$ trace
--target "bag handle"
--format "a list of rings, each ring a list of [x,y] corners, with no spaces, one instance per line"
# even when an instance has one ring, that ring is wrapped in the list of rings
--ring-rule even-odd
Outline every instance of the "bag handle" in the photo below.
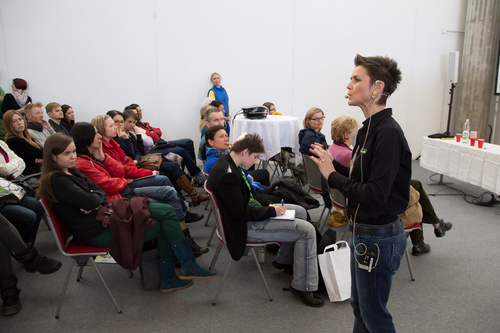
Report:
[[[339,249],[339,245],[344,244],[347,249],[349,249],[349,245],[348,245],[347,241],[339,241],[333,244],[329,244],[331,245],[326,246],[323,253],[324,253],[328,252],[326,251],[333,248],[334,250],[338,250]]]

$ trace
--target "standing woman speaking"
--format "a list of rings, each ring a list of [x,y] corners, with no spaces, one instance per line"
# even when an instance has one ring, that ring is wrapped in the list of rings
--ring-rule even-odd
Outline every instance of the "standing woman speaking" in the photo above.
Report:
[[[387,98],[393,93],[401,79],[401,73],[397,66],[397,62],[387,57],[365,57],[358,55],[354,59],[355,67],[348,85],[348,105],[361,107],[366,119],[357,136],[351,163],[351,169],[332,159],[331,155],[318,144],[312,145],[311,152],[318,157],[311,157],[318,165],[329,185],[340,190],[347,199],[347,216],[350,222],[349,228],[353,233],[351,248],[351,273],[352,285],[350,302],[355,316],[353,332],[395,332],[395,328],[390,314],[386,306],[389,298],[393,276],[398,268],[406,247],[406,239],[401,221],[397,215],[405,211],[408,203],[411,172],[411,153],[403,132],[392,116],[392,109],[385,107]]]
[[[213,86],[208,92],[207,97],[212,98],[219,101],[223,103],[224,111],[224,119],[226,123],[227,127],[227,132],[229,136],[230,133],[230,128],[229,124],[230,118],[230,111],[229,100],[228,95],[225,89],[221,85],[221,76],[217,72],[213,72],[211,76],[211,82]]]

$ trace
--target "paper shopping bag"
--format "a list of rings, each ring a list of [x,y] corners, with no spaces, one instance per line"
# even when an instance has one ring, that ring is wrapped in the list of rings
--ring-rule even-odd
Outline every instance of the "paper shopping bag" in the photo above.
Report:
[[[346,241],[340,241],[336,243],[325,247],[323,254],[318,254],[318,259],[323,279],[329,296],[330,302],[340,302],[350,298],[351,286],[350,261],[350,248]],[[341,247],[338,245],[344,245]]]

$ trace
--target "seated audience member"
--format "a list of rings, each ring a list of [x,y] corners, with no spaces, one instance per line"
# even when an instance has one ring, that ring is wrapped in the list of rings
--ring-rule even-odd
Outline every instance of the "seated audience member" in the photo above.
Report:
[[[417,223],[424,224],[422,223],[432,224],[434,227],[434,232],[437,237],[443,237],[452,227],[452,223],[439,219],[436,214],[428,196],[423,187],[422,183],[418,180],[412,179],[410,189],[410,198],[407,210],[402,214],[400,216],[405,227]],[[424,243],[424,239],[423,230],[417,229],[410,233],[410,237],[412,242],[412,255],[416,256],[430,252],[430,245]]]
[[[321,132],[324,122],[325,117],[323,111],[316,107],[312,107],[307,111],[303,121],[304,129],[299,131],[299,150],[303,157],[307,158],[313,154],[309,151],[313,143],[320,143],[324,149],[328,148],[325,136]],[[323,176],[321,180],[322,184],[322,197],[325,205],[328,209],[332,205],[329,194],[327,181]]]
[[[37,249],[31,246],[27,246],[16,229],[4,216],[0,215],[0,283],[1,297],[3,301],[2,310],[2,315],[7,316],[14,315],[20,312],[21,306],[19,295],[21,290],[17,288],[18,279],[14,273],[11,256],[14,256],[17,260],[23,264],[26,271],[31,273],[38,272],[42,274],[51,274],[59,270],[62,264],[57,260],[48,258],[38,253]]]
[[[193,222],[201,220],[204,216],[189,212],[182,198],[173,187],[168,177],[158,175],[158,172],[144,169],[138,169],[129,157],[125,155],[119,146],[113,139],[117,130],[112,119],[107,115],[95,117],[92,121],[92,125],[88,123],[77,123],[73,128],[71,134],[74,139],[79,150],[79,156],[77,160],[77,167],[96,184],[104,189],[109,194],[118,195],[127,185],[133,188],[135,193],[161,202],[170,204],[174,209],[178,218],[182,223],[185,234],[190,239],[193,250],[198,255],[209,252],[209,248],[202,248],[196,244],[189,234],[189,230],[185,225],[184,221]],[[120,178],[122,186],[118,187],[110,182],[112,178]],[[108,169],[103,173],[102,168]],[[149,175],[153,177],[143,177]]]
[[[205,139],[206,129],[211,128],[209,127],[220,125],[224,125],[224,116],[223,112],[219,109],[214,107],[210,107],[205,113],[204,117],[205,119],[205,131],[202,131],[202,134],[200,142],[198,154],[198,158],[203,161],[201,151],[202,153],[202,147],[205,143]]]
[[[39,224],[44,214],[43,206],[35,199],[24,194],[17,204],[11,204],[4,202],[0,204],[0,213],[6,217],[18,230],[25,243],[30,244],[35,242]],[[19,157],[8,147],[6,143],[0,140],[0,188],[10,191],[13,184],[8,181],[8,179],[14,179],[21,175],[25,167],[25,162]]]
[[[358,123],[356,119],[346,116],[340,116],[332,121],[331,126],[331,135],[333,143],[328,149],[334,159],[343,164],[349,167],[352,154],[352,151],[350,147],[352,144],[351,139],[351,135],[356,128],[358,127]]]
[[[130,106],[134,107],[137,110],[138,120],[137,126],[143,128],[148,136],[152,137],[154,142],[157,143],[161,139],[162,133],[161,129],[153,127],[147,122],[142,121],[143,115],[141,107],[137,104],[131,104]],[[173,143],[178,146],[184,148],[188,153],[193,161],[197,160],[196,159],[194,148],[194,144],[192,140],[188,138],[179,139],[167,141],[170,143]]]
[[[27,83],[24,79],[18,78],[13,79],[11,86],[13,91],[14,92],[5,94],[2,105],[2,115],[6,113],[9,110],[20,110],[21,113],[24,113],[23,109],[28,104],[32,103],[32,100],[25,90],[28,88]]]
[[[64,117],[61,121],[60,125],[66,129],[69,134],[70,132],[72,127],[75,123],[75,120],[74,111],[72,107],[66,104],[61,105],[61,106],[64,116]]]
[[[69,132],[65,128],[61,126],[61,122],[64,118],[64,113],[63,113],[61,105],[57,103],[53,102],[49,103],[45,106],[45,107],[47,114],[49,118],[48,122],[53,129],[56,133],[61,132],[65,134],[69,135]]]
[[[433,224],[435,233],[437,237],[443,237],[446,231],[452,229],[452,224],[443,220],[438,218],[430,201],[420,181],[412,179],[410,189],[410,199],[407,210],[400,216],[405,226],[409,226],[415,223],[424,223]],[[347,167],[350,167],[350,161],[352,154],[350,147],[351,143],[351,136],[358,126],[358,124],[356,120],[347,116],[342,116],[335,119],[331,125],[331,135],[334,142],[330,147],[329,151],[333,158]],[[423,230],[416,229],[409,234],[413,245],[412,250],[412,255],[416,256],[430,252],[430,245],[424,243]]]
[[[179,145],[178,143],[184,140],[179,140],[169,141],[175,146],[170,148],[158,147],[147,148],[145,142],[145,153],[159,153],[166,155],[171,152],[183,157],[183,166],[185,165],[193,180],[193,185],[197,187],[203,186],[206,179],[200,169],[197,167],[194,155],[194,150],[192,140],[186,139],[192,143],[184,145],[186,147],[190,146],[189,150]],[[142,118],[142,112],[137,104],[132,104],[125,109],[127,110],[135,110],[138,117],[138,122],[137,124],[139,128],[146,131],[146,135],[148,138],[150,134],[154,134],[152,131],[156,129],[159,134],[162,130],[150,127],[150,131],[145,127],[140,126],[140,121]],[[152,138],[156,145],[160,142],[168,145],[167,142],[157,136]],[[143,142],[145,137],[143,134]],[[141,123],[144,124],[150,125],[147,123]]]
[[[200,119],[199,128],[201,135],[201,137],[203,137],[205,132],[206,132],[205,116],[205,112],[212,106],[208,105],[206,106],[202,106],[200,110]]]
[[[269,115],[282,115],[282,114],[276,111],[276,108],[274,104],[270,102],[265,102],[267,103],[263,103],[263,106],[267,107],[269,111]]]
[[[200,111],[200,113],[202,109],[204,113],[201,117],[203,121],[203,125],[200,123],[201,138],[203,138],[208,127],[207,126],[205,122],[207,120],[206,117],[206,111],[211,108],[215,108],[220,110],[222,112],[223,116],[223,123],[225,126],[224,113],[225,111],[222,102],[213,99],[207,107],[203,107]]]
[[[134,125],[134,134],[139,135],[141,136],[145,153],[147,153],[151,150],[154,145],[154,141],[151,137],[147,135],[145,130],[139,127]],[[127,106],[124,110],[124,113],[128,111],[133,111],[136,116],[136,120],[137,118],[138,120],[137,114],[137,110],[131,106]]]
[[[285,267],[293,264],[293,278],[290,288],[293,294],[299,296],[305,305],[317,307],[324,305],[323,300],[314,294],[318,287],[318,269],[316,255],[316,233],[314,227],[306,221],[306,212],[302,207],[293,205],[275,205],[263,206],[254,200],[252,187],[247,183],[243,169],[248,169],[256,162],[259,155],[265,151],[262,140],[258,135],[248,134],[239,138],[232,147],[230,153],[220,157],[214,165],[208,178],[207,188],[213,192],[219,205],[227,240],[227,247],[233,259],[238,260],[243,256],[246,246],[246,241],[281,241],[282,243],[275,260],[278,264]],[[274,220],[270,218],[285,214],[287,209],[295,209],[296,215],[294,221]]]
[[[3,121],[4,126],[7,132],[6,137],[6,142],[10,148],[18,156],[24,160],[26,166],[23,173],[24,175],[28,175],[40,172],[40,168],[43,161],[43,149],[32,140],[27,127],[27,123],[25,119],[19,111],[10,110],[4,114]]]
[[[221,125],[211,126],[207,131],[206,136],[207,140],[201,149],[203,153],[202,155],[206,160],[203,171],[207,174],[210,174],[212,168],[216,161],[222,156],[228,153],[230,146],[227,133],[225,127]],[[244,170],[248,175],[251,182],[255,181],[265,186],[269,186],[270,185],[268,169],[257,169],[255,170]]]
[[[76,148],[71,137],[58,133],[48,138],[45,150],[45,156],[47,160],[43,167],[41,183],[37,196],[46,200],[50,204],[56,215],[62,219],[73,234],[74,240],[77,244],[89,244],[95,246],[111,246],[111,233],[110,227],[103,227],[102,223],[96,220],[99,208],[110,200],[103,189],[95,184],[75,168],[76,158]],[[151,217],[157,221],[144,235],[144,241],[158,239],[158,251],[160,259],[161,282],[160,291],[167,292],[185,288],[192,284],[191,278],[207,278],[215,276],[215,272],[200,267],[195,260],[189,244],[189,239],[184,237],[174,210],[170,205],[150,202],[148,208]],[[179,278],[175,272],[175,256],[179,260],[181,266]]]
[[[30,134],[33,141],[43,148],[45,140],[52,134],[56,133],[51,126],[43,117],[43,109],[42,111],[43,104],[39,102],[36,103],[30,104],[25,107],[25,115],[28,122],[28,130]]]
[[[120,146],[126,155],[133,159],[136,164],[139,162],[144,154],[144,150],[142,145],[142,154],[137,144],[138,138],[131,139],[131,131],[126,129],[130,127],[125,126],[124,118],[121,112],[113,110],[107,113],[113,120],[117,129],[117,136],[113,137]],[[198,206],[200,202],[208,200],[209,196],[206,194],[202,194],[196,191],[180,167],[178,163],[165,160],[161,164],[159,170],[161,174],[167,176],[170,180],[175,180],[175,184],[179,189],[183,190],[191,197],[191,201],[194,206]],[[133,118],[131,123],[135,128],[135,119],[138,117],[131,111],[127,111],[129,118]]]
[[[300,147],[299,150],[302,155],[312,156],[312,154],[309,150],[313,143],[320,143],[326,150],[328,147],[325,137],[321,132],[324,122],[325,117],[323,111],[317,107],[313,107],[308,110],[303,121],[304,129],[300,130],[299,135],[299,143]]]

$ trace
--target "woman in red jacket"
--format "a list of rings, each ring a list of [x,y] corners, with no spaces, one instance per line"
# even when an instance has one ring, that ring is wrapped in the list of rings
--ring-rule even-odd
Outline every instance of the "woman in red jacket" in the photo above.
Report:
[[[147,186],[141,185],[140,180],[132,180],[126,178],[126,170],[125,166],[112,158],[108,154],[103,152],[101,136],[97,131],[90,123],[81,122],[74,124],[71,134],[75,143],[78,156],[76,160],[76,167],[83,173],[93,182],[104,190],[108,196],[109,201],[131,194],[130,187],[134,188],[134,193],[138,195],[147,197],[157,202],[167,203],[173,207],[185,235],[189,240],[193,251],[196,257],[208,252],[209,248],[203,248],[198,245],[191,236],[185,222],[194,222],[202,219],[203,215],[189,212],[183,200],[173,187],[169,186]],[[168,182],[168,178],[163,176],[156,176],[159,178],[165,178]]]

